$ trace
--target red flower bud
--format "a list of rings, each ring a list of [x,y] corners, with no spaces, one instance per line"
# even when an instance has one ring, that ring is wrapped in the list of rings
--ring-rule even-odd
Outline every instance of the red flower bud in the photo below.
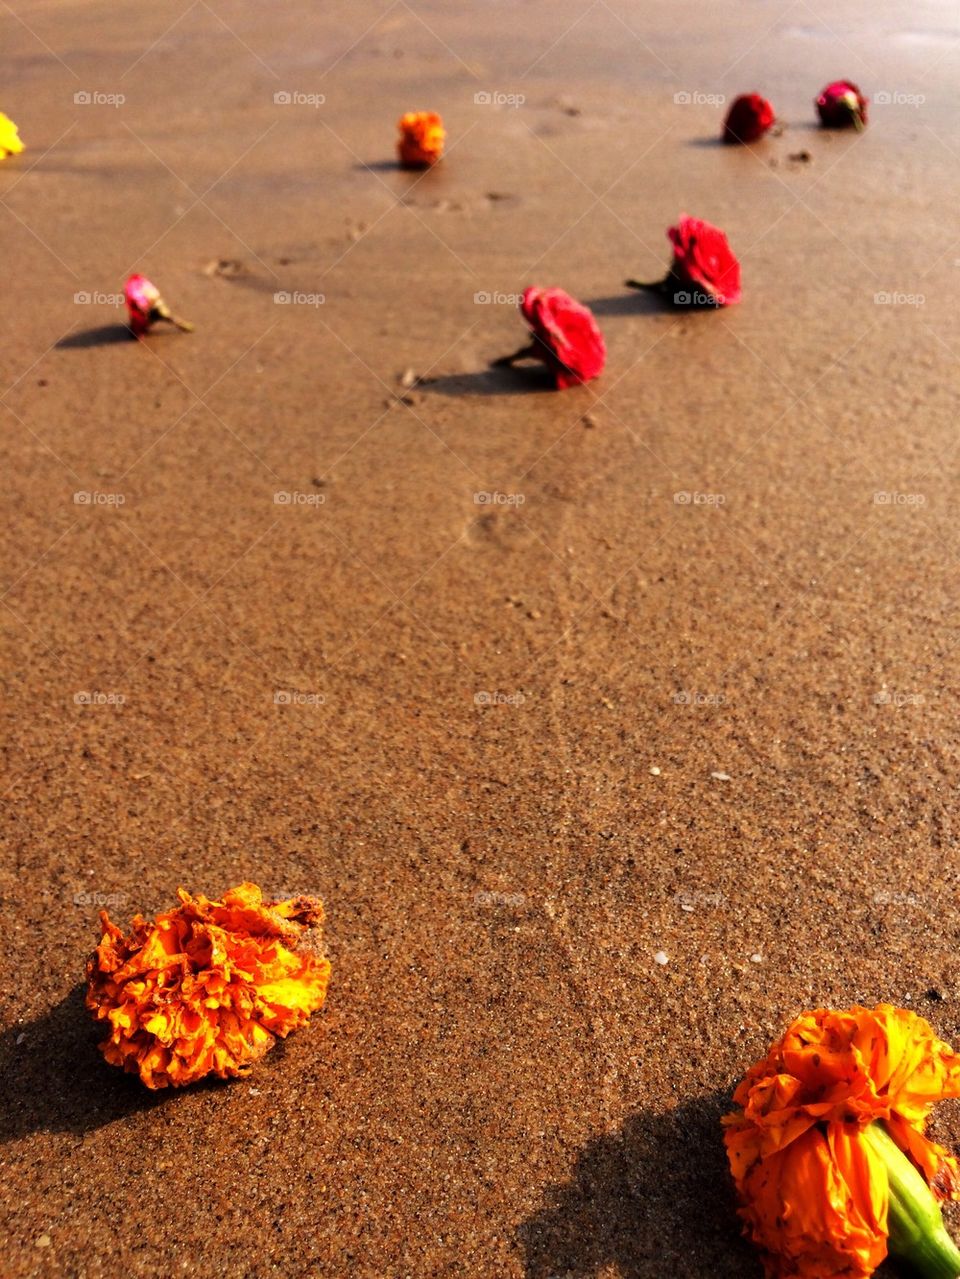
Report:
[[[128,278],[124,290],[130,328],[135,337],[143,337],[157,320],[166,320],[187,333],[193,331],[193,326],[188,322],[173,315],[163,300],[158,289],[151,281],[141,274],[134,274]]]
[[[770,102],[758,94],[752,93],[737,97],[732,104],[725,120],[723,131],[723,142],[730,144],[755,142],[769,130],[775,121],[775,112]]]
[[[851,126],[861,130],[867,123],[867,109],[868,101],[853,82],[845,80],[830,83],[816,99],[815,103],[822,126],[830,128],[839,128]]]

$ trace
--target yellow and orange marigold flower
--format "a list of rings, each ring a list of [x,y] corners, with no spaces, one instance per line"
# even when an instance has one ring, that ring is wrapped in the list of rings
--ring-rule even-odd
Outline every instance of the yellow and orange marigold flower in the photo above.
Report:
[[[268,903],[255,883],[243,883],[216,901],[178,889],[180,905],[150,921],[135,915],[128,937],[101,911],[102,939],[87,964],[87,1007],[109,1032],[100,1046],[107,1061],[139,1076],[150,1089],[190,1084],[211,1073],[223,1078],[245,1074],[277,1041],[303,1024],[324,1002],[331,969],[321,950],[323,907],[318,899],[304,896]]]
[[[889,1253],[907,1254],[923,1275],[960,1275],[960,1255],[946,1234],[935,1199],[958,1198],[958,1160],[923,1134],[933,1103],[960,1095],[960,1058],[917,1014],[882,1003],[873,1009],[858,1006],[843,1012],[822,1010],[803,1013],[748,1073],[733,1095],[739,1111],[724,1118],[726,1148],[747,1233],[762,1251],[768,1279],[860,1279],[871,1275]]]
[[[24,144],[20,138],[17,125],[8,117],[0,111],[0,159],[4,159],[9,156],[21,153],[24,149]]]
[[[424,168],[435,164],[441,157],[446,134],[440,117],[436,112],[406,112],[397,123],[400,133],[398,144],[399,161],[404,168]]]

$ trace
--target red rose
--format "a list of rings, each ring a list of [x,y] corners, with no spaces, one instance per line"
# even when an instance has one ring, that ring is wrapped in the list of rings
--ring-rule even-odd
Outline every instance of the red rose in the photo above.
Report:
[[[557,389],[562,389],[588,381],[598,376],[604,367],[606,352],[604,340],[591,311],[561,289],[530,286],[525,290],[520,306],[521,312],[533,331],[533,343],[514,354],[495,361],[495,365],[511,365],[524,357],[542,360],[555,377]]]
[[[124,291],[130,329],[135,336],[142,337],[147,333],[152,324],[160,320],[164,320],[187,332],[193,331],[193,326],[186,321],[174,316],[166,305],[155,285],[143,275],[134,274],[127,279]]]
[[[868,101],[853,82],[845,80],[830,83],[816,99],[815,103],[822,126],[830,128],[853,126],[859,130],[866,126]]]
[[[702,290],[707,296],[707,300],[718,306],[731,305],[741,300],[740,266],[723,232],[705,221],[682,215],[678,225],[669,229],[668,235],[674,246],[673,276],[694,291]]]
[[[725,120],[722,137],[725,143],[749,143],[757,141],[770,129],[775,120],[774,110],[770,102],[758,94],[750,93],[736,98],[732,104]]]
[[[718,307],[734,304],[741,300],[740,264],[731,249],[724,232],[706,222],[682,214],[677,226],[669,228],[668,235],[674,246],[674,258],[670,270],[664,279],[655,283],[646,283],[627,279],[627,286],[657,292],[677,306],[701,306]]]

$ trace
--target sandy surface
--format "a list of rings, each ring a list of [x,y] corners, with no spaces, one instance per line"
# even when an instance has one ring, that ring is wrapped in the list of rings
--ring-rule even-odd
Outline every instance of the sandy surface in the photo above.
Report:
[[[3,240],[4,728],[2,1220],[4,1276],[466,1276],[739,1279],[759,1273],[733,1218],[716,1121],[738,1076],[801,1006],[886,999],[922,1010],[946,1038],[960,1035],[957,885],[957,293],[960,282],[956,6],[944,4],[496,2],[117,5],[29,0],[2,15],[3,101],[31,149],[0,171]],[[327,1009],[244,1081],[155,1097],[100,1062],[78,992],[101,894],[121,920],[170,905],[178,884],[213,894],[242,879],[325,898],[334,974]],[[523,342],[523,325],[507,300],[530,282],[562,285],[595,308],[611,352],[601,381],[558,396],[533,377],[484,367]],[[681,318],[620,287],[625,275],[655,278],[670,258],[664,230],[682,209],[724,226],[744,265],[745,302],[725,313]],[[198,332],[124,341],[111,297],[134,267],[149,274]],[[421,179],[392,168],[395,117],[416,107],[440,110],[450,131],[448,160]],[[814,130],[811,97],[838,74],[890,95],[861,137]],[[758,88],[789,127],[751,152],[715,146],[723,109],[706,98]],[[960,1142],[960,1118],[946,1110],[940,1135]],[[434,380],[407,390],[397,380],[409,368]]]

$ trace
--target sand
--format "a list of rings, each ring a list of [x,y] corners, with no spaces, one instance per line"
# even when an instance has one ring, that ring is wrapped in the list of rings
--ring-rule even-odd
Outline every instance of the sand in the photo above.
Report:
[[[949,4],[583,3],[179,4],[169,7],[29,0],[0,18],[7,70],[0,107],[17,120],[30,150],[0,170],[3,237],[4,729],[3,1276],[449,1276],[742,1279],[760,1271],[738,1233],[716,1123],[739,1076],[801,1007],[886,999],[924,1012],[947,1039],[960,1036],[957,883],[957,241],[956,13]],[[155,1096],[101,1062],[79,987],[104,898],[119,920],[169,907],[178,885],[213,894],[248,877],[271,891],[322,895],[334,972],[327,1008],[244,1080]],[[525,338],[511,297],[531,282],[561,285],[594,308],[610,349],[602,379],[559,396],[532,372],[485,369]],[[682,209],[723,226],[744,265],[744,303],[721,314],[678,316],[621,287],[626,275],[655,278],[670,260],[665,230]],[[198,331],[127,341],[114,298],[130,269],[143,269]],[[447,160],[424,177],[393,168],[394,120],[415,107],[440,110],[450,132]],[[750,151],[716,146],[723,109],[710,96],[759,89],[773,100],[786,130]],[[811,98],[840,74],[888,95],[863,135],[818,132]],[[960,1143],[960,1116],[944,1107],[938,1134]]]

